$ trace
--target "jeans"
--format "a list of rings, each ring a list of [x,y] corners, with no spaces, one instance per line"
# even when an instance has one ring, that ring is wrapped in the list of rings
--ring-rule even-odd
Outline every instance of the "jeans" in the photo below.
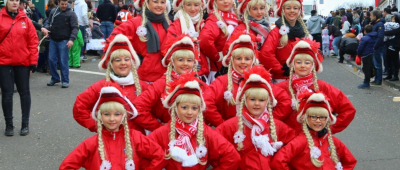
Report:
[[[340,35],[339,37],[335,37],[333,40],[333,43],[332,43],[334,50],[334,52],[337,56],[339,53],[338,52],[339,44],[342,38]]]
[[[51,80],[56,81],[60,81],[60,77],[57,71],[57,67],[59,66],[60,67],[61,79],[62,83],[69,83],[69,62],[68,64],[69,58],[69,50],[66,44],[70,40],[63,40],[58,42],[51,39],[50,38],[49,53],[49,66],[50,72],[52,76]]]
[[[375,82],[380,83],[382,82],[382,52],[384,47],[382,46],[380,47],[379,47],[375,49],[374,48],[373,64],[374,62],[375,72]]]
[[[114,23],[110,21],[102,21],[100,27],[102,32],[103,32],[105,40],[106,39],[110,36],[110,35],[113,30],[114,26]]]
[[[6,124],[13,124],[13,104],[14,84],[15,82],[20,98],[21,107],[22,115],[22,123],[29,123],[29,118],[31,106],[31,97],[29,83],[30,70],[29,67],[23,66],[12,66],[0,65],[0,84],[2,95],[1,93],[2,103],[2,108],[5,119]]]
[[[397,49],[395,49],[395,51],[389,49],[387,50],[387,54],[388,72],[388,77],[392,77],[393,76],[394,78],[398,78],[399,68],[399,50]]]
[[[86,48],[86,27],[84,26],[79,26],[79,29],[81,32],[84,44],[81,48],[81,55],[80,53],[81,57],[83,55]]]
[[[387,56],[387,51],[388,47],[386,43],[384,42],[382,53],[383,59],[383,63],[384,67],[383,72],[388,72],[388,68],[390,67],[388,67]]]

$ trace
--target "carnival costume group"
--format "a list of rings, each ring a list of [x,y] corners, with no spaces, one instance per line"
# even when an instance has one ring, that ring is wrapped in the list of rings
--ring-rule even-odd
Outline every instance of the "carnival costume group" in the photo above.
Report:
[[[81,168],[101,170],[140,169],[192,170],[219,169],[223,170],[250,169],[268,170],[273,169],[299,169],[303,170],[316,169],[354,169],[357,161],[345,144],[333,135],[346,129],[355,116],[356,110],[346,96],[338,89],[326,82],[317,79],[317,74],[323,71],[323,58],[318,48],[319,44],[312,40],[301,17],[302,5],[300,0],[277,0],[279,19],[272,30],[268,21],[268,5],[265,0],[239,0],[238,6],[231,0],[209,0],[207,4],[204,0],[174,0],[171,6],[175,12],[174,23],[168,20],[169,0],[138,0],[133,4],[137,10],[142,10],[140,15],[118,26],[106,41],[104,49],[105,53],[98,66],[106,72],[106,78],[93,84],[77,96],[73,109],[73,117],[80,125],[97,134],[85,140],[67,156],[61,164],[59,169],[77,169]],[[209,15],[205,22],[203,18],[203,10],[207,10]]]

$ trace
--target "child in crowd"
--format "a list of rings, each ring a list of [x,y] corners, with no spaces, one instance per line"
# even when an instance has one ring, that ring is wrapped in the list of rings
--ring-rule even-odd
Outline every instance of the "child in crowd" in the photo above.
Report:
[[[361,56],[363,65],[362,70],[363,71],[365,76],[364,81],[365,82],[357,87],[361,89],[370,88],[370,80],[372,72],[373,64],[373,48],[375,44],[378,33],[376,32],[372,32],[373,27],[371,26],[373,25],[368,25],[364,27],[364,34],[365,34],[361,39],[360,43],[358,47],[357,54],[359,56]]]
[[[96,17],[93,21],[93,27],[91,31],[91,36],[93,36],[89,39],[89,43],[86,44],[86,50],[102,50],[104,46],[103,42],[105,42],[104,38],[103,40],[104,35],[101,31],[100,29],[100,25],[101,25],[98,19]]]
[[[392,16],[391,18],[391,22],[387,22],[384,24],[385,30],[386,31],[390,31],[396,29],[400,27],[400,24],[395,22],[395,16]],[[394,41],[391,41],[395,38],[394,34],[393,36],[385,36],[384,38],[384,42],[388,42],[388,49],[395,51],[394,50],[393,45]]]
[[[77,38],[74,40],[73,45],[69,50],[69,61],[68,59],[69,67],[72,68],[80,68],[80,57],[81,49],[84,44],[82,34],[80,30],[78,30]]]
[[[324,30],[323,28],[322,35],[322,44],[323,56],[325,57],[329,57],[329,52],[330,52],[329,50],[330,38],[328,34],[329,32],[327,28],[325,28]]]

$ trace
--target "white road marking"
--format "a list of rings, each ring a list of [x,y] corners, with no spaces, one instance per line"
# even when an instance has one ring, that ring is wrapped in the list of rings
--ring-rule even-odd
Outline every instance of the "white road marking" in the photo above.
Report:
[[[105,73],[90,71],[83,70],[73,69],[69,69],[70,72],[76,72],[89,74],[100,75],[105,76]]]

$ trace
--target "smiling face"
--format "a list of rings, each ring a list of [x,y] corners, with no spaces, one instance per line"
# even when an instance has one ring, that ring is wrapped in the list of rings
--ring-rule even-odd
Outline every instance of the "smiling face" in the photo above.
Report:
[[[149,0],[148,3],[148,9],[152,12],[157,15],[159,15],[163,14],[166,8],[166,0]]]
[[[254,61],[253,62],[254,55],[253,51],[247,48],[239,48],[237,49],[236,49],[232,52],[231,61],[235,70],[241,74],[245,73],[244,72],[244,71],[248,71],[251,67],[252,68]]]
[[[126,111],[123,105],[117,102],[112,101],[110,102],[106,102],[100,105],[99,110],[99,111],[101,114],[101,120],[105,128],[110,131],[118,131],[124,117],[124,114]]]
[[[317,132],[321,131],[326,126],[328,119],[328,112],[325,108],[321,107],[311,107],[307,109],[306,114],[305,114],[308,126],[312,129]]]
[[[250,113],[254,118],[259,118],[260,116],[267,108],[268,101],[269,95],[267,90],[263,88],[251,88],[247,90],[246,90],[245,94],[246,98],[246,103],[245,101],[246,107]]]
[[[257,4],[255,5],[250,7],[249,12],[250,16],[257,20],[262,20],[264,18],[265,14],[265,5]]]
[[[130,54],[127,50],[121,49],[119,50],[117,50],[112,53],[110,58],[112,59],[111,63],[113,71],[116,75],[123,77],[125,77],[131,72],[132,60]],[[124,51],[119,51],[122,50]]]
[[[175,69],[176,73],[180,75],[186,73],[190,72],[193,68],[195,61],[193,52],[189,50],[181,50],[174,52],[174,54],[172,56],[174,71]]]
[[[188,102],[180,102],[177,107],[177,114],[180,120],[184,121],[183,122],[188,124],[194,122],[192,121],[196,120],[198,114],[200,109],[199,105],[194,103]]]
[[[296,21],[300,14],[300,6],[298,2],[299,1],[292,1],[288,2],[285,2],[284,7],[284,14],[285,18],[291,25],[296,23]]]
[[[201,1],[199,0],[186,0],[183,6],[184,7],[184,11],[191,17],[194,17],[199,14],[201,6]]]
[[[218,9],[224,12],[229,12],[233,7],[233,1],[231,0],[217,0],[213,1],[216,3]]]
[[[314,66],[312,57],[307,54],[297,54],[294,59],[294,72],[300,77],[304,77],[310,74]]]

